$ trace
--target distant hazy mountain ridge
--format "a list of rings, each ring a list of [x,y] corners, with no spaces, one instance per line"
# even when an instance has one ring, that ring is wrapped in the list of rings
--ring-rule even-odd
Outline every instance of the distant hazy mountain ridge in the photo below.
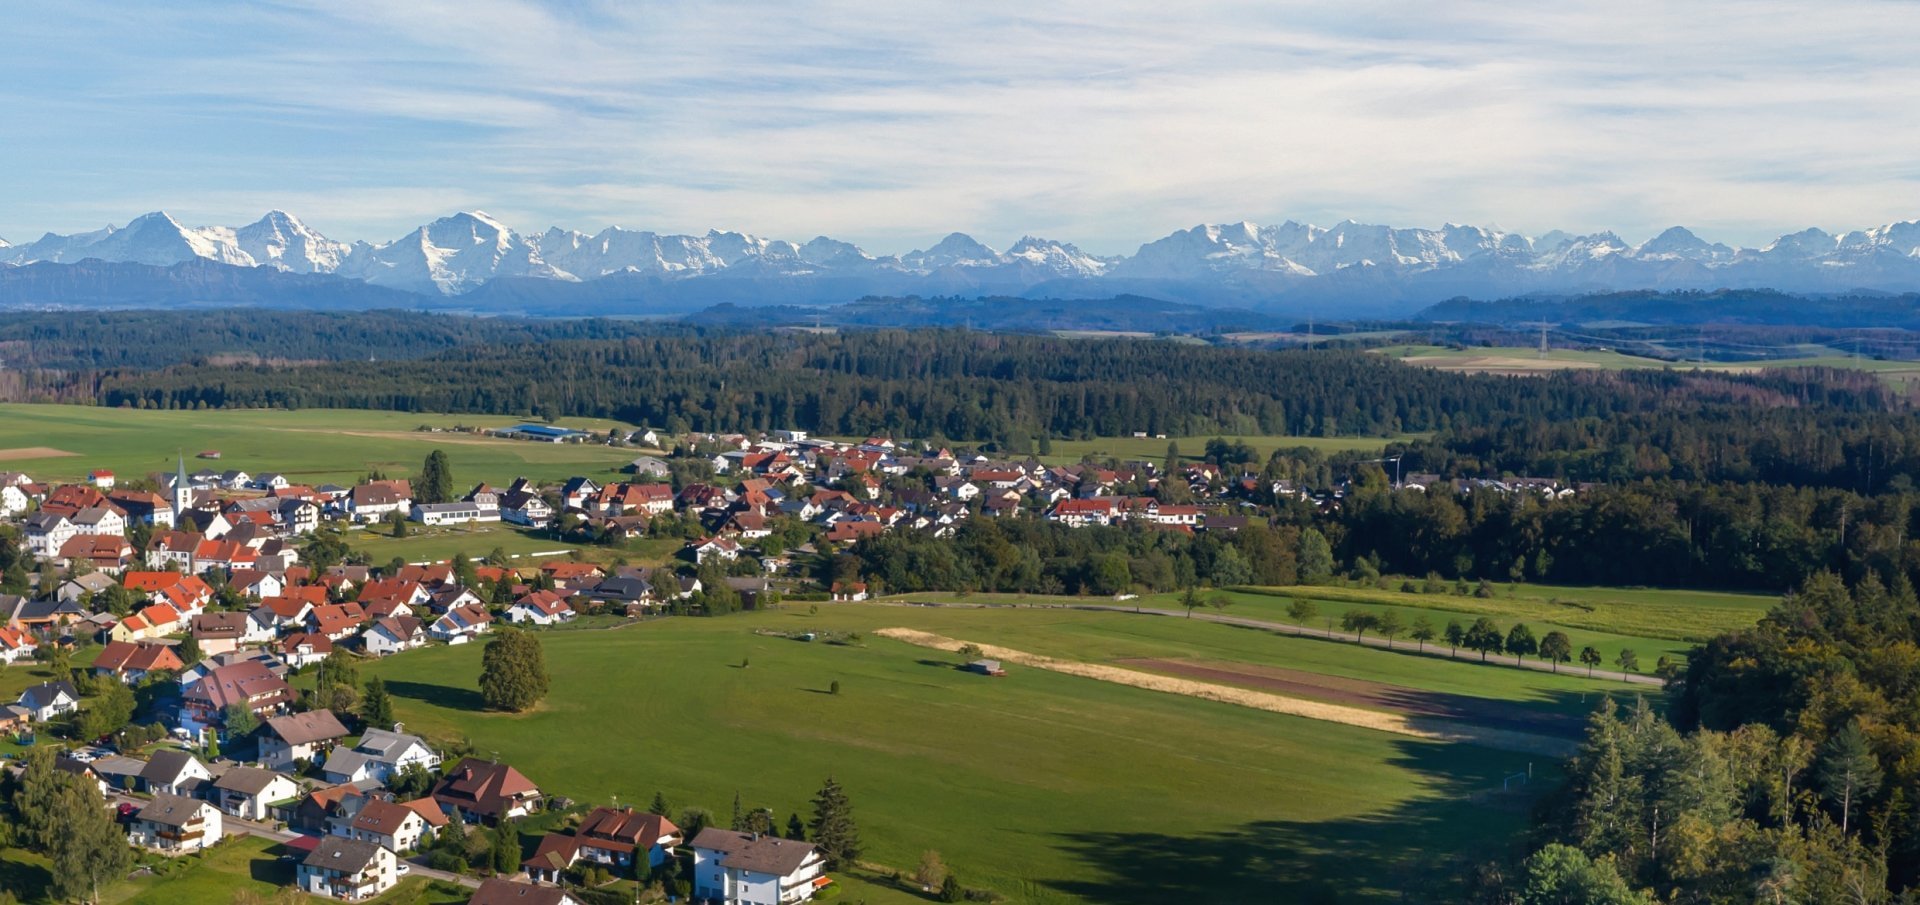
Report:
[[[1660,290],[1767,288],[1808,293],[1920,291],[1920,220],[1835,235],[1814,228],[1790,234],[1759,248],[1733,248],[1676,226],[1636,246],[1609,232],[1531,236],[1460,224],[1428,229],[1359,224],[1202,224],[1144,244],[1131,256],[1097,257],[1069,243],[1028,236],[1002,252],[957,232],[928,248],[897,256],[870,254],[857,246],[823,236],[801,243],[715,229],[703,235],[673,235],[611,227],[592,235],[556,228],[524,235],[482,212],[457,213],[380,244],[331,240],[284,212],[274,211],[247,227],[188,227],[159,211],[117,227],[11,245],[0,240],[0,264],[71,264],[86,260],[167,267],[194,260],[299,274],[324,274],[429,296],[516,298],[538,307],[648,300],[676,310],[721,303],[816,304],[876,295],[989,295],[1067,297],[1139,294],[1191,304],[1270,308],[1340,305],[1358,314],[1404,313],[1449,298]]]

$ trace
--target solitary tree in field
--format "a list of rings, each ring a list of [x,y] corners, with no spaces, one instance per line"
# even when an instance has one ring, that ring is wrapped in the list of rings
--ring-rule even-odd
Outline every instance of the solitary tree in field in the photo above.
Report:
[[[1557,673],[1558,664],[1570,661],[1572,654],[1572,648],[1570,640],[1564,632],[1556,630],[1548,633],[1542,638],[1539,647],[1540,656],[1550,662],[1553,666],[1553,671]]]
[[[1297,625],[1304,627],[1318,615],[1318,608],[1316,603],[1310,599],[1304,598],[1294,598],[1288,603],[1287,614]]]
[[[1196,609],[1206,604],[1196,586],[1190,585],[1183,591],[1181,598],[1181,605],[1186,611],[1189,620]]]
[[[1341,617],[1341,625],[1344,630],[1355,635],[1357,642],[1364,642],[1364,633],[1377,627],[1379,623],[1379,618],[1372,614],[1357,609],[1344,612]]]
[[[1480,653],[1482,662],[1485,662],[1489,654],[1500,651],[1504,646],[1505,638],[1497,626],[1490,618],[1480,617],[1465,632],[1464,645]]]
[[[669,804],[663,792],[657,791],[649,808],[649,813],[659,816],[667,816],[671,809]]]
[[[1530,628],[1523,623],[1518,623],[1510,631],[1505,640],[1505,650],[1516,657],[1516,663],[1521,662],[1524,656],[1532,654],[1538,651],[1538,643]]]
[[[1436,637],[1436,632],[1431,620],[1423,614],[1416,616],[1412,622],[1409,634],[1418,644],[1418,649],[1423,652],[1425,643],[1433,641]]]
[[[1589,677],[1592,677],[1594,669],[1604,661],[1600,652],[1594,647],[1590,645],[1583,647],[1579,654],[1580,661],[1589,668]]]
[[[549,678],[540,641],[533,634],[517,629],[501,629],[488,643],[483,655],[483,670],[479,683],[482,696],[489,708],[519,712],[530,709],[543,699],[549,688]]]
[[[1376,621],[1375,630],[1387,640],[1389,649],[1392,648],[1394,638],[1405,631],[1405,624],[1398,611],[1389,609],[1382,613]]]
[[[1615,662],[1623,672],[1637,672],[1639,667],[1637,653],[1630,648],[1623,648],[1616,657]]]
[[[1444,637],[1450,647],[1450,657],[1457,656],[1457,650],[1465,642],[1466,630],[1458,620],[1450,620],[1444,630]]]
[[[422,503],[443,503],[451,501],[453,494],[453,481],[449,458],[443,450],[435,449],[426,457],[419,479],[413,489],[416,496]]]

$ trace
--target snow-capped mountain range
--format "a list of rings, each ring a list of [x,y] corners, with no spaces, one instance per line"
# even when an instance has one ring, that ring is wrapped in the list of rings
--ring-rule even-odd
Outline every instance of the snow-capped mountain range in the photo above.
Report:
[[[320,234],[289,214],[277,210],[244,227],[188,227],[160,211],[138,217],[125,226],[10,245],[0,239],[0,265],[71,264],[85,260],[167,266],[193,261],[340,277],[431,296],[467,295],[498,279],[519,295],[539,292],[524,281],[609,282],[582,294],[604,304],[626,292],[635,299],[665,294],[680,302],[747,299],[773,304],[842,301],[874,293],[1071,295],[1141,293],[1179,301],[1275,308],[1341,305],[1367,314],[1398,311],[1448,298],[1651,289],[1771,288],[1789,292],[1920,291],[1920,220],[1834,235],[1815,228],[1793,233],[1757,249],[1708,242],[1679,226],[1634,246],[1609,231],[1580,236],[1557,232],[1535,237],[1471,226],[1413,229],[1343,222],[1328,228],[1290,222],[1269,226],[1241,223],[1200,225],[1145,244],[1132,256],[1098,257],[1067,243],[1026,236],[1002,252],[960,233],[905,255],[877,255],[824,236],[802,243],[717,230],[701,235],[673,235],[611,227],[592,235],[558,228],[524,235],[482,212],[454,213],[384,244],[338,242]]]

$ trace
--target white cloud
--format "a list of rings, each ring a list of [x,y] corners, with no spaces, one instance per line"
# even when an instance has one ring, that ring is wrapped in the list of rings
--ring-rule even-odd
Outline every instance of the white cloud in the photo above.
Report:
[[[1001,244],[1032,231],[1113,253],[1201,220],[1357,219],[1415,225],[1473,221],[1527,231],[1616,229],[1631,240],[1683,222],[1715,238],[1752,244],[1809,224],[1841,229],[1913,217],[1920,129],[1920,9],[1908,4],[1827,3],[1816,17],[1782,2],[1553,6],[1520,10],[1509,4],[1081,4],[1045,12],[1011,4],[538,4],[503,1],[345,5],[314,1],[182,15],[161,8],[56,10],[0,38],[0,100],[32,122],[23,139],[0,144],[10,203],[0,214],[0,234],[20,237],[169,205],[187,219],[245,219],[282,205],[333,234],[382,240],[455,206],[483,207],[524,228],[626,226],[693,232],[717,225],[803,239],[824,232],[894,253],[960,228]]]

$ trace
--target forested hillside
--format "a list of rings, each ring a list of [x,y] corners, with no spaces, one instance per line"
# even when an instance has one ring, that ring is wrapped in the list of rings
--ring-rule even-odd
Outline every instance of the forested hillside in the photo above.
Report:
[[[1427,372],[1366,354],[1334,351],[1275,352],[1136,340],[1076,340],[935,330],[756,334],[654,335],[618,341],[578,341],[476,347],[414,361],[358,362],[299,367],[193,365],[159,371],[102,373],[97,397],[102,404],[166,408],[225,407],[352,407],[402,410],[606,417],[675,429],[734,430],[798,427],[827,434],[881,433],[990,443],[1021,452],[1035,439],[1125,435],[1130,432],[1366,436],[1495,424],[1617,417],[1685,404],[1706,408],[1819,405],[1823,412],[1885,409],[1890,399],[1874,385],[1836,380],[1826,373],[1707,378],[1678,373],[1567,374],[1534,380]]]

